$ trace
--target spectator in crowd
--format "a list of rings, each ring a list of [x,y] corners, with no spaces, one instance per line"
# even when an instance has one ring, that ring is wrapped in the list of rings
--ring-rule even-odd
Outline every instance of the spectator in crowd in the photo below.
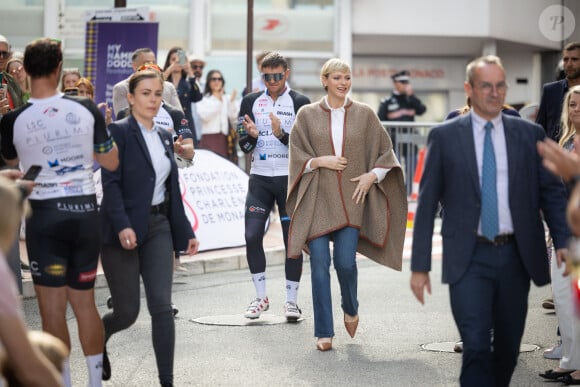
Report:
[[[12,56],[11,45],[5,36],[0,35],[0,71],[2,78],[0,82],[0,118],[12,110],[16,109],[24,104],[24,95],[18,83],[9,72],[5,71],[7,63]],[[13,246],[7,254],[8,263],[15,277],[20,292],[22,292],[22,280],[19,237],[14,240]],[[0,156],[0,168],[5,168],[6,164],[3,158]]]
[[[113,90],[113,109],[115,116],[119,114],[120,111],[130,106],[127,99],[128,89],[128,83],[130,76],[114,85]],[[132,66],[134,71],[146,64],[156,64],[156,56],[152,49],[148,48],[142,48],[135,50],[132,56]],[[168,82],[164,82],[162,99],[167,103],[178,109],[183,110],[176,90],[172,83]]]
[[[19,86],[17,81],[6,70],[6,66],[8,61],[12,55],[11,46],[8,40],[2,35],[0,35],[0,71],[2,74],[2,80],[0,85],[6,85],[7,93],[6,95],[0,95],[0,117],[8,112],[17,108],[24,104],[22,91]],[[4,165],[2,160],[0,160],[0,166]]]
[[[559,260],[551,258],[552,291],[561,340],[560,346],[561,358],[558,366],[539,375],[544,378],[550,380],[574,381],[567,384],[580,384],[580,371],[573,374],[576,370],[580,370],[580,337],[576,322],[577,318],[573,296],[570,286],[570,279],[564,276],[566,265]],[[562,129],[559,144],[563,149],[573,152],[575,147],[575,139],[580,131],[580,85],[570,88],[564,99],[562,110],[561,129]]]
[[[200,148],[211,150],[225,158],[230,158],[235,150],[235,139],[229,138],[231,131],[235,131],[235,125],[238,111],[235,103],[236,91],[234,90],[231,95],[226,94],[225,87],[225,80],[222,73],[217,70],[212,70],[208,72],[206,79],[206,84],[202,100],[197,103],[197,111],[201,119],[202,125],[202,139],[200,143]]]
[[[561,135],[561,127],[562,105],[565,95],[570,88],[576,85],[580,85],[580,42],[571,42],[566,45],[562,52],[562,69],[565,77],[556,81],[547,83],[543,87],[540,103],[536,117],[536,123],[540,124],[546,132],[547,136],[557,142]],[[553,358],[557,359],[561,357],[561,338],[555,345],[549,348],[544,351],[544,356],[548,358]],[[553,296],[542,301],[542,305],[547,306],[549,310],[554,308]]]
[[[30,96],[30,83],[28,75],[24,69],[23,62],[23,55],[13,55],[8,61],[6,65],[6,72],[13,76],[14,79],[18,84],[22,92],[22,98],[23,104],[27,102]]]
[[[307,245],[310,255],[314,317],[314,334],[318,339],[315,347],[321,351],[331,350],[334,333],[329,266],[333,259],[341,291],[341,304],[344,314],[344,325],[350,337],[354,337],[359,323],[357,290],[358,278],[356,259],[357,251],[382,264],[400,271],[402,266],[402,257],[407,215],[407,202],[402,171],[394,153],[390,139],[374,112],[368,106],[347,97],[352,85],[350,65],[339,59],[330,59],[322,67],[320,77],[322,85],[327,94],[321,101],[303,107],[298,114],[290,136],[289,191],[286,210],[291,218],[289,238],[288,257],[295,259],[300,257],[302,249]],[[330,240],[334,246],[332,258],[330,252]]]
[[[262,312],[269,309],[269,301],[266,290],[266,261],[263,243],[266,222],[276,202],[282,226],[283,237],[287,253],[290,219],[286,210],[286,202],[288,182],[288,149],[289,135],[297,113],[301,107],[311,102],[307,97],[291,89],[286,82],[290,73],[287,60],[277,52],[272,52],[265,57],[262,63],[262,76],[266,85],[266,90],[249,94],[242,99],[239,115],[239,145],[244,153],[253,153],[245,207],[245,229],[246,251],[248,264],[256,292],[256,296],[248,307],[244,315],[248,319],[258,319]],[[297,321],[301,316],[301,311],[297,304],[298,291],[302,270],[303,259],[301,255],[295,259],[290,259],[286,253],[285,269],[286,283],[286,302],[284,306],[284,313],[287,321]]]
[[[492,55],[478,58],[467,65],[464,89],[472,104],[471,112],[432,129],[429,135],[427,157],[421,182],[415,219],[411,263],[411,288],[418,301],[424,304],[424,291],[431,292],[429,273],[431,266],[432,238],[435,217],[440,202],[444,213],[441,234],[443,238],[443,282],[449,284],[451,308],[463,342],[463,359],[460,380],[461,386],[508,386],[517,362],[528,306],[530,279],[539,287],[550,282],[547,252],[541,213],[547,221],[559,260],[564,257],[570,232],[565,222],[566,193],[561,181],[543,168],[535,148],[537,142],[545,139],[545,133],[538,125],[501,113],[507,90],[504,68],[499,58]]]
[[[101,206],[104,241],[101,250],[101,260],[112,298],[113,311],[103,316],[105,331],[105,343],[116,333],[129,327],[136,321],[140,308],[140,277],[142,278],[152,325],[152,338],[159,379],[162,386],[173,386],[173,372],[175,337],[175,325],[171,301],[171,293],[173,274],[173,249],[192,255],[196,253],[199,244],[186,217],[180,194],[177,167],[173,157],[172,136],[166,131],[156,126],[154,120],[162,101],[164,82],[160,72],[147,69],[135,73],[129,78],[128,95],[131,115],[108,126],[119,148],[120,166],[114,173],[104,170],[102,174],[103,198]],[[105,347],[103,359],[103,381],[111,378],[111,365]]]
[[[108,133],[102,116],[92,101],[62,95],[57,89],[63,57],[59,42],[47,38],[34,41],[27,45],[24,55],[24,68],[31,78],[31,97],[26,108],[7,113],[0,122],[1,139],[0,153],[10,167],[21,164],[25,171],[35,164],[42,167],[36,186],[30,197],[33,213],[26,223],[26,241],[32,276],[41,316],[43,330],[59,338],[71,349],[70,339],[66,316],[68,302],[76,318],[82,348],[87,361],[89,386],[100,386],[103,342],[103,327],[95,304],[94,289],[99,253],[98,217],[95,186],[93,180],[93,153],[103,169],[114,170],[118,166],[117,148]],[[59,149],[60,153],[48,161],[43,151],[47,147]],[[70,370],[67,359],[64,369],[65,386],[70,386]],[[58,134],[74,129],[79,132],[74,136],[63,136]],[[28,140],[30,131],[34,132],[36,141],[32,143]]]
[[[172,83],[176,90],[185,116],[188,121],[190,129],[193,135],[194,143],[197,143],[197,131],[202,129],[196,127],[193,119],[191,107],[193,103],[199,102],[202,98],[202,93],[194,75],[193,71],[184,50],[179,47],[173,47],[168,52],[163,71],[163,75],[166,81]]]
[[[20,304],[13,276],[9,269],[5,259],[5,255],[13,243],[21,218],[27,214],[28,206],[24,196],[29,193],[26,188],[19,186],[9,179],[14,179],[23,175],[16,171],[1,171],[0,176],[0,227],[0,342],[2,348],[0,352],[0,371],[5,378],[25,386],[62,386],[62,379],[57,370],[29,339]]]
[[[78,95],[81,96],[86,97],[94,101],[94,87],[91,81],[87,78],[81,77],[74,86],[78,89]],[[104,110],[105,116],[105,120],[107,127],[112,121],[112,109],[109,104],[105,102],[97,103],[97,107]]]
[[[543,127],[546,132],[547,136],[557,142],[561,135],[560,123],[562,112],[562,103],[565,95],[572,86],[580,85],[580,42],[570,42],[563,48],[562,55],[563,69],[565,74],[565,78],[560,80],[544,84],[538,112],[536,118],[536,122]]]
[[[66,68],[62,70],[61,87],[61,92],[63,92],[67,89],[74,88],[77,82],[82,78],[82,74],[80,73],[79,69],[75,68]]]
[[[192,54],[189,58],[191,68],[199,89],[200,90],[205,90],[205,80],[203,77],[203,70],[206,64],[206,62],[200,57]],[[194,128],[198,128],[195,134],[197,143],[201,142],[202,130],[201,131],[202,125],[201,120],[197,111],[197,103],[191,103],[191,110]]]
[[[265,50],[258,53],[255,58],[258,71],[260,72],[259,76],[252,79],[251,89],[249,91],[247,86],[243,89],[242,93],[242,97],[250,93],[266,90],[266,85],[261,75],[262,69],[261,71],[263,59],[272,51]]]

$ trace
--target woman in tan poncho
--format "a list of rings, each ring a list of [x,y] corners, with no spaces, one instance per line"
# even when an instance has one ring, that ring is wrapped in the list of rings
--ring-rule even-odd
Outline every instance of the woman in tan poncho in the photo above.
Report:
[[[407,210],[407,203],[401,167],[393,152],[391,140],[371,108],[347,98],[351,85],[351,71],[349,65],[339,59],[329,59],[321,69],[321,82],[328,94],[321,101],[303,107],[299,112],[290,136],[289,194],[286,207],[291,218],[288,253],[290,258],[298,256],[305,246],[310,252],[313,303],[317,349],[324,351],[331,349],[334,334],[329,271],[331,257],[329,242],[334,242],[334,264],[340,284],[345,327],[350,336],[354,337],[358,324],[357,275],[356,255],[357,251],[382,264],[397,270],[401,269]]]

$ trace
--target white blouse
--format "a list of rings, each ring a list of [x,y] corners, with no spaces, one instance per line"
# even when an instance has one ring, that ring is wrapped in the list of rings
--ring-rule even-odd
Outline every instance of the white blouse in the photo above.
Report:
[[[227,135],[229,131],[229,122],[236,122],[238,111],[236,104],[230,101],[230,95],[224,94],[221,101],[216,97],[212,95],[209,96],[205,95],[201,101],[197,102],[196,108],[202,123],[202,134],[222,134]]]

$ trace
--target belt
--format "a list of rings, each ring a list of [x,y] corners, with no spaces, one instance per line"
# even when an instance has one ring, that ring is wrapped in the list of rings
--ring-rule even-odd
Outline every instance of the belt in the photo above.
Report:
[[[500,234],[495,237],[493,241],[483,236],[477,236],[477,242],[481,243],[490,244],[496,246],[500,246],[513,242],[515,239],[515,234],[511,233],[512,234]]]
[[[166,202],[159,203],[161,204],[151,206],[150,210],[150,214],[155,215],[161,214],[166,215],[168,211],[168,203]]]

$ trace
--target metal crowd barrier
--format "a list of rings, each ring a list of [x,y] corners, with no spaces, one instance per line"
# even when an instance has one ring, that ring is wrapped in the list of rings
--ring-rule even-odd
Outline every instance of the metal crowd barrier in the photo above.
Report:
[[[413,184],[413,178],[417,163],[417,153],[422,147],[426,146],[428,134],[431,128],[439,124],[435,122],[416,122],[394,121],[382,121],[381,123],[386,129],[392,140],[395,152],[404,171],[407,194],[411,196]]]

